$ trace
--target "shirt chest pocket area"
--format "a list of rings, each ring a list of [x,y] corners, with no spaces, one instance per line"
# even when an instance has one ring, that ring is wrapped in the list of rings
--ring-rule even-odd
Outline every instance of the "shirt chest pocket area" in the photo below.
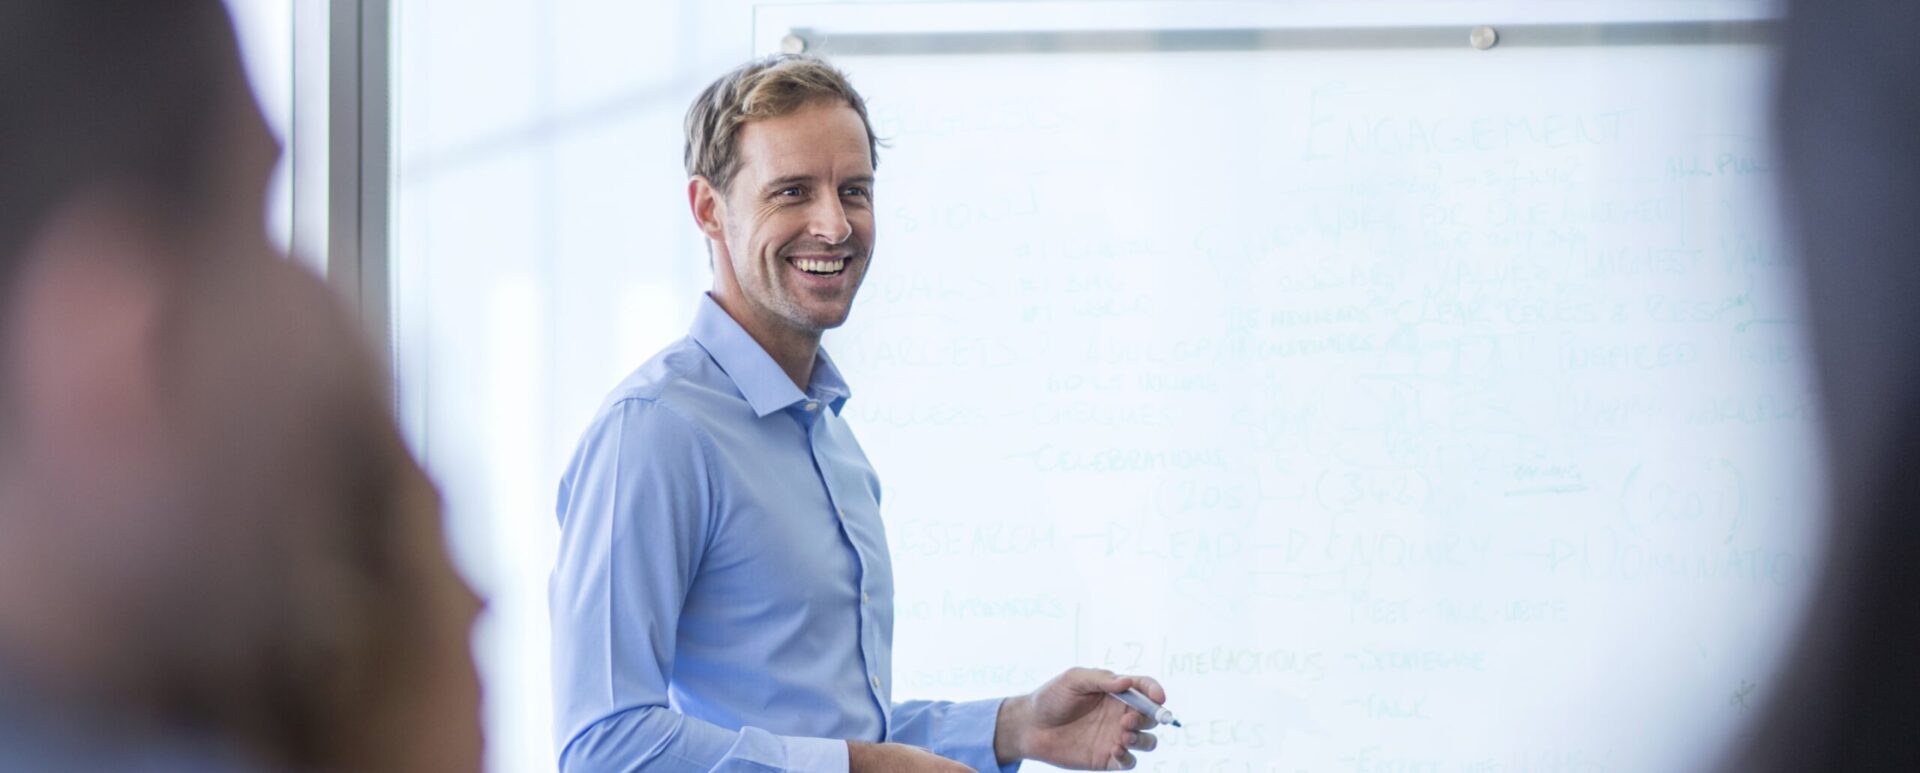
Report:
[[[855,548],[851,531],[844,534],[839,509],[828,501],[824,493],[799,498],[789,489],[785,496],[751,497],[752,504],[731,513],[707,554],[701,582],[718,596],[759,608],[752,612],[776,616],[844,612],[862,602],[862,592],[872,596],[871,589],[862,589],[872,578],[863,578],[863,564],[884,563],[884,541],[879,556],[867,556],[865,562]],[[890,570],[882,569],[887,579],[890,597]],[[877,509],[868,511],[877,522]],[[860,551],[868,551],[869,545],[860,545]]]

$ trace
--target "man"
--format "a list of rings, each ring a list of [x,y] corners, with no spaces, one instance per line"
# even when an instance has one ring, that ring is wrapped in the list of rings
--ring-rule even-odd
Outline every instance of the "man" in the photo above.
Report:
[[[817,58],[779,55],[740,67],[709,86],[688,111],[686,157],[691,214],[710,247],[714,279],[688,336],[654,357],[614,390],[583,438],[560,488],[561,548],[551,582],[558,745],[564,771],[655,770],[937,771],[1012,768],[1025,758],[1081,769],[1126,769],[1135,763],[1130,750],[1153,749],[1152,722],[1108,695],[1136,686],[1158,702],[1166,697],[1154,679],[1072,669],[1027,696],[966,703],[891,701],[892,575],[881,519],[879,482],[840,413],[851,391],[819,343],[823,332],[844,323],[873,253],[875,147],[863,101],[840,73]]]
[[[279,256],[263,228],[265,191],[278,149],[247,89],[231,24],[220,0],[0,0],[0,506],[0,770],[174,771],[251,770],[472,771],[479,767],[478,687],[466,640],[477,607],[440,545],[437,496],[399,439],[378,365],[324,283]]]

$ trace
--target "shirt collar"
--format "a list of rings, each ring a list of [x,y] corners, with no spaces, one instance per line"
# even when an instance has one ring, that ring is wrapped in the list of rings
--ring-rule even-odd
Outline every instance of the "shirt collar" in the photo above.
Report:
[[[703,293],[693,322],[691,336],[729,377],[757,415],[762,418],[814,399],[827,403],[837,415],[850,397],[850,390],[843,377],[823,347],[817,352],[809,388],[805,393],[801,391],[772,357],[708,294]]]

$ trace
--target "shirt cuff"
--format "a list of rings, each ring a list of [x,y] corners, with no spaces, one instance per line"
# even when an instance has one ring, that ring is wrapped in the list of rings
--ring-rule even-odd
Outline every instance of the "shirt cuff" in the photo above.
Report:
[[[849,773],[848,744],[844,740],[794,736],[783,736],[782,740],[785,747],[786,769],[798,773]]]
[[[932,752],[967,765],[978,771],[999,771],[1003,773],[1016,773],[1022,761],[1016,760],[1005,765],[998,765],[994,749],[998,716],[1004,697],[951,704],[945,716],[945,729],[935,736]]]

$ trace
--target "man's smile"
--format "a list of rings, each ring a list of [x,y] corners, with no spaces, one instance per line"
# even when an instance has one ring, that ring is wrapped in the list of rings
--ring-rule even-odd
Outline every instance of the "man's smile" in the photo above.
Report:
[[[819,276],[836,276],[843,273],[852,256],[844,255],[803,255],[786,257],[788,263],[804,273]]]

